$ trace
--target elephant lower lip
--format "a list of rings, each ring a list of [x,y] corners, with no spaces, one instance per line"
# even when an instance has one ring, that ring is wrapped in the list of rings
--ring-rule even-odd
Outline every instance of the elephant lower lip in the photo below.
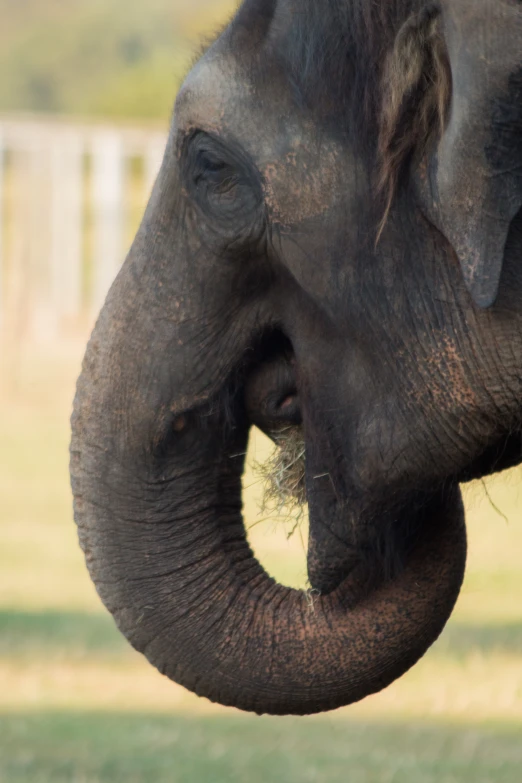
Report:
[[[335,514],[334,506],[330,504],[330,515],[321,511],[313,495],[309,497],[310,507],[310,529],[308,555],[308,576],[311,587],[324,596],[333,592],[349,577],[358,595],[366,594],[383,582],[397,578],[405,568],[428,520],[437,515],[433,513],[441,504],[442,490],[412,497],[408,502],[404,502],[400,508],[384,508],[374,511],[366,517],[359,513],[355,524],[352,514]]]
[[[363,558],[359,555],[354,547],[349,547],[336,536],[332,536],[332,541],[328,540],[327,533],[318,541],[316,536],[310,534],[309,539],[307,563],[308,579],[311,587],[322,595],[328,595],[338,588],[347,577],[351,576],[358,563],[362,562]],[[312,519],[310,529],[312,530],[314,526]]]
[[[332,565],[325,568],[319,565],[317,575],[314,571],[313,567],[308,566],[308,576],[311,587],[321,595],[328,595],[338,588],[347,577],[350,576],[350,571],[343,567],[336,570]]]

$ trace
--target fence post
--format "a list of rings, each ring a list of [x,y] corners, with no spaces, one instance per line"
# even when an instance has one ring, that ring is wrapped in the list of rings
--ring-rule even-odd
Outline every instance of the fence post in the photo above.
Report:
[[[70,319],[79,317],[82,307],[82,279],[83,169],[83,146],[80,133],[70,130],[59,134],[53,139],[51,151],[52,163],[52,227],[51,250],[51,291],[52,305],[59,321],[61,317]]]
[[[92,143],[92,187],[94,234],[93,280],[91,305],[96,314],[101,308],[107,293],[122,263],[123,243],[123,154],[121,136],[115,131],[106,130],[96,133]]]
[[[3,325],[4,309],[4,298],[5,294],[4,287],[4,260],[5,256],[4,251],[4,186],[4,173],[5,169],[4,160],[4,143],[2,127],[0,125],[0,331]]]
[[[142,162],[139,186],[142,195],[148,196],[158,172],[164,152],[166,137],[160,132],[102,126],[77,126],[59,122],[12,119],[2,116],[0,120],[0,326],[14,335],[42,339],[58,337],[69,328],[82,325],[84,316],[90,318],[99,311],[109,288],[123,261],[131,217],[130,200],[135,191],[126,188],[127,160],[138,157]]]
[[[28,219],[24,227],[27,239],[26,251],[27,255],[24,277],[25,292],[30,309],[25,327],[40,340],[56,337],[57,319],[52,307],[51,292],[51,260],[50,256],[51,238],[51,162],[49,154],[49,144],[44,135],[33,134],[29,140],[25,150],[27,166],[27,178],[23,183],[26,190],[24,197],[28,207]]]
[[[156,136],[151,139],[147,145],[145,153],[145,181],[144,183],[146,192],[145,195],[147,201],[149,198],[161,165],[164,154],[165,146],[165,139],[161,136]]]

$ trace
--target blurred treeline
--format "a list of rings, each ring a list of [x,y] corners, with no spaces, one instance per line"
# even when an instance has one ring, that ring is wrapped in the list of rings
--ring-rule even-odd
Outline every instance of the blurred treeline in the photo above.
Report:
[[[175,94],[200,40],[212,35],[234,11],[236,0],[0,0],[0,111],[58,113],[91,117],[163,119],[169,116]]]

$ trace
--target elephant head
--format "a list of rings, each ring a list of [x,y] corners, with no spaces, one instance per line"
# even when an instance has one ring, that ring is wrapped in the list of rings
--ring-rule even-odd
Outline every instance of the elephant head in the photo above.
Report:
[[[164,160],[139,232],[105,303],[87,349],[74,407],[71,464],[76,519],[90,574],[122,633],[164,674],[209,699],[257,712],[306,714],[346,704],[381,689],[412,666],[439,634],[453,608],[461,583],[467,546],[458,483],[514,464],[521,460],[522,330],[522,6],[518,0],[444,0],[439,4],[408,0],[324,0],[245,0],[234,19],[190,72],[178,96]],[[247,543],[241,512],[241,477],[248,432],[253,422],[270,434],[286,424],[301,426],[306,450],[306,487],[310,516],[308,572],[316,596],[311,608],[306,594],[275,584],[255,559]]]

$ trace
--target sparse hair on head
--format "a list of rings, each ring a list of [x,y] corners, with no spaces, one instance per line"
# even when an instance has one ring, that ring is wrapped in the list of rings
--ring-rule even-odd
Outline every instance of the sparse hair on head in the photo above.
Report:
[[[385,61],[382,80],[382,99],[378,148],[379,161],[377,187],[384,200],[384,210],[378,233],[379,238],[386,223],[402,172],[413,153],[421,153],[435,134],[442,134],[446,122],[451,92],[451,74],[447,52],[441,29],[441,12],[438,2],[430,2],[418,13],[411,16],[398,32],[394,46]]]

